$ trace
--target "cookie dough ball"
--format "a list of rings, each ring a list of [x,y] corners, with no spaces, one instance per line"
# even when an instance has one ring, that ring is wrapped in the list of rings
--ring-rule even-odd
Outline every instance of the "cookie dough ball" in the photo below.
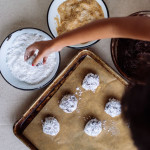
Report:
[[[121,114],[121,105],[119,101],[113,98],[114,99],[109,99],[109,100],[108,104],[107,102],[105,108],[105,112],[112,117],[115,117]]]
[[[43,127],[43,133],[53,136],[57,135],[58,134],[60,130],[60,126],[58,121],[53,117],[46,117],[45,120],[42,125]]]
[[[87,135],[92,136],[94,137],[99,135],[100,134],[102,130],[102,126],[101,121],[100,121],[96,119],[91,119],[86,125],[84,129],[84,131]]]
[[[70,95],[65,95],[61,100],[59,106],[63,111],[67,113],[72,113],[75,109],[76,111],[78,101],[76,97],[73,95],[68,94]]]
[[[90,73],[86,75],[83,81],[82,86],[84,89],[88,91],[89,90],[93,91],[91,92],[95,92],[95,91],[99,85],[100,84],[99,81],[99,76],[96,74]]]

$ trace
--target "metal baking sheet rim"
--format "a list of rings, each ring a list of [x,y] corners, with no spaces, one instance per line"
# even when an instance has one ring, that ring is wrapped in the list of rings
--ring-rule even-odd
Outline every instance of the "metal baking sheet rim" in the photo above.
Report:
[[[95,61],[99,63],[103,66],[105,66],[106,70],[107,70],[120,81],[126,86],[128,85],[128,82],[125,80],[119,75],[110,67],[102,60],[92,52],[89,50],[82,50],[76,55],[68,65],[58,76],[47,88],[37,99],[23,115],[21,119],[20,119],[14,124],[13,131],[16,136],[20,140],[28,147],[34,150],[34,149],[37,150],[37,148],[22,134],[24,130],[24,128],[22,131],[22,126],[29,118],[35,110],[37,111],[38,107],[43,103],[50,93],[52,93],[53,89],[54,89],[58,86],[56,86],[60,81],[61,83],[61,79],[65,78],[66,73],[69,73],[74,65],[75,66],[77,67],[79,65],[77,65],[80,59],[84,60],[83,59],[88,56],[95,60]],[[33,117],[34,120],[34,118],[37,114]],[[55,93],[58,89],[56,89]],[[52,97],[54,95],[53,93]],[[46,104],[45,105],[42,106],[44,107]],[[40,111],[40,110],[38,111],[39,113]],[[61,86],[63,83],[60,85]]]

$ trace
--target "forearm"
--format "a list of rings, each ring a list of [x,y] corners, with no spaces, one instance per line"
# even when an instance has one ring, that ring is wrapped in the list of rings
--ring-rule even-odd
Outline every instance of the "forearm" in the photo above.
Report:
[[[150,29],[149,31],[150,25],[150,18],[146,17],[119,17],[121,18],[116,18],[102,19],[92,23],[86,25],[82,27],[69,32],[59,36],[53,40],[61,47],[63,47],[73,45],[90,41],[99,39],[112,38],[127,38],[143,40],[150,41]]]
[[[139,40],[150,41],[150,18],[148,17],[126,17],[124,18],[119,18],[114,19],[113,25],[116,29],[116,33],[118,33],[114,36],[117,38],[128,38],[135,39]]]
[[[54,41],[59,45],[63,47],[67,46],[74,45],[86,42],[100,39],[110,37],[112,35],[111,31],[112,33],[112,28],[110,24],[109,24],[107,19],[101,19],[103,20],[99,20],[88,24],[84,26],[68,32],[55,38]]]
[[[32,65],[36,65],[40,59],[41,60],[43,57],[43,63],[46,63],[47,57],[50,53],[58,51],[67,46],[69,46],[94,40],[108,38],[127,38],[143,40],[150,41],[150,18],[146,17],[123,17],[121,18],[116,18],[102,19],[79,28],[59,36],[56,38],[50,41],[43,41],[37,42],[29,46],[26,51],[25,56],[25,60],[32,56],[34,52],[38,49],[39,51],[38,55],[35,59]]]

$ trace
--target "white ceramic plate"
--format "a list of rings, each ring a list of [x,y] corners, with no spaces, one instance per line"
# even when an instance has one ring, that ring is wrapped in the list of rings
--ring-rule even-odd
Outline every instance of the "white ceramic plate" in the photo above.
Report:
[[[50,31],[54,38],[58,36],[56,28],[57,27],[57,23],[55,18],[58,17],[60,18],[60,16],[57,10],[60,5],[65,1],[67,0],[53,0],[49,7],[48,12],[47,20],[48,22],[48,26]],[[79,49],[88,47],[94,44],[98,41],[100,40],[95,40],[97,41],[92,41],[84,44],[80,44],[71,46],[68,47],[76,48]],[[102,0],[96,0],[102,8],[102,9],[104,13],[104,17],[107,18],[109,17],[108,10],[105,4]]]
[[[22,82],[15,78],[11,73],[8,67],[7,68],[6,59],[7,49],[10,47],[13,41],[17,36],[22,34],[25,33],[37,33],[44,36],[45,37],[49,40],[51,40],[51,37],[46,33],[45,32],[38,29],[32,28],[25,28],[16,31],[10,34],[4,41],[1,46],[0,51],[0,68],[1,74],[6,81],[14,87],[19,89],[26,90],[30,90],[39,89],[45,86],[51,82],[54,78],[58,70],[60,62],[60,55],[57,51],[56,54],[56,62],[57,62],[55,67],[53,71],[49,76],[39,83],[34,85],[28,84],[24,82]]]

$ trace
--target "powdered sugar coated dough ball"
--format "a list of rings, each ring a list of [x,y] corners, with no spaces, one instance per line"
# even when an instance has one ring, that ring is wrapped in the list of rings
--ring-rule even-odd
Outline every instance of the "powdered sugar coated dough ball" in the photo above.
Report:
[[[76,111],[78,101],[76,97],[73,95],[68,94],[70,95],[65,95],[61,100],[59,106],[63,111],[67,113],[72,113],[75,109]]]
[[[91,119],[86,125],[84,129],[84,131],[87,135],[92,136],[97,136],[101,133],[102,129],[102,126],[101,121],[100,121],[96,119]]]
[[[46,117],[45,120],[42,125],[43,127],[43,133],[53,136],[57,135],[58,134],[60,130],[60,126],[58,121],[53,117]]]
[[[113,98],[114,99],[109,99],[109,101],[106,105],[105,108],[105,112],[112,117],[115,117],[121,114],[121,105],[119,101]]]
[[[99,81],[99,76],[97,74],[89,73],[85,76],[85,77],[83,81],[82,86],[85,90],[91,90],[92,92],[96,92],[95,91],[99,85],[100,84]]]

